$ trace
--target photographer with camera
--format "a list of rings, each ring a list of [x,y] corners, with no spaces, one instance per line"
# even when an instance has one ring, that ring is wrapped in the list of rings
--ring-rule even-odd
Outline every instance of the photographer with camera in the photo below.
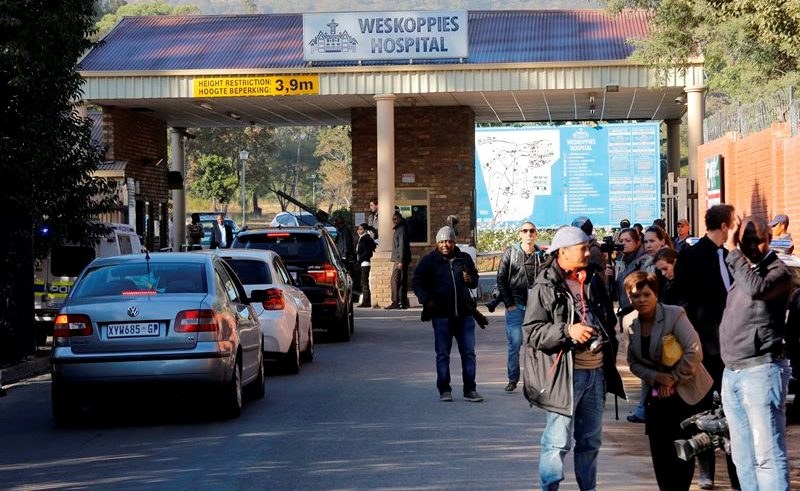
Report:
[[[473,316],[476,309],[476,305],[469,290],[476,287],[478,283],[478,273],[470,255],[462,252],[455,244],[455,234],[451,227],[444,226],[436,234],[436,249],[422,257],[415,270],[412,282],[413,290],[423,307],[421,321],[431,320],[434,332],[437,376],[437,386],[441,401],[448,402],[453,400],[450,382],[450,354],[453,337],[457,343],[462,365],[463,391],[464,399],[471,402],[483,402],[483,398],[476,390],[475,320]]]
[[[743,490],[781,491],[790,489],[789,471],[785,434],[786,421],[785,408],[788,384],[791,373],[783,348],[786,307],[792,285],[792,274],[774,251],[770,250],[771,230],[763,217],[750,216],[739,226],[738,216],[724,245],[730,251],[725,261],[735,281],[728,292],[726,304],[719,329],[720,353],[725,366],[722,381],[722,401],[731,431],[731,450],[739,480]]]
[[[690,433],[681,426],[681,422],[707,407],[713,380],[702,364],[702,351],[698,335],[681,307],[661,304],[658,300],[659,282],[655,274],[637,270],[626,277],[624,284],[634,310],[623,318],[623,327],[629,336],[627,359],[631,372],[642,380],[646,387],[645,409],[645,431],[648,437],[655,475],[660,490],[676,491],[689,489],[694,472],[695,462],[693,458],[681,460],[676,453],[673,442],[679,439],[692,437]]]
[[[537,278],[528,298],[523,326],[525,343],[524,356],[524,395],[530,403],[548,411],[546,426],[542,435],[539,468],[541,489],[556,490],[564,477],[564,457],[575,441],[574,464],[576,479],[581,490],[595,489],[599,448],[602,442],[602,421],[606,391],[625,398],[622,381],[616,366],[617,341],[613,330],[616,323],[612,304],[599,272],[589,264],[589,238],[579,227],[565,226],[556,231],[548,252],[555,259]]]
[[[526,221],[521,224],[519,231],[520,243],[507,247],[503,253],[497,273],[498,302],[502,301],[506,307],[505,311],[506,333],[508,344],[507,366],[508,382],[504,390],[510,392],[516,389],[520,376],[519,354],[522,341],[522,325],[528,294],[528,289],[532,287],[539,271],[549,263],[549,258],[535,243],[537,236],[537,229],[532,222]]]

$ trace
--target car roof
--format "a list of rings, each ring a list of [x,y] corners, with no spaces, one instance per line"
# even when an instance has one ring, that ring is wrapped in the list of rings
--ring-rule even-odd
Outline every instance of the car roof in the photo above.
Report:
[[[197,255],[187,254],[180,252],[161,252],[157,253],[149,254],[151,263],[184,263],[191,264],[195,263],[200,264],[207,263],[210,258]],[[147,254],[128,254],[126,255],[97,258],[91,262],[92,266],[131,263],[144,262]]]
[[[267,261],[279,255],[272,250],[258,249],[231,248],[222,250],[217,249],[213,250],[203,250],[191,251],[192,253],[201,254],[206,254],[215,255],[220,257],[243,258],[249,258]]]
[[[302,233],[321,234],[323,229],[317,227],[307,226],[276,226],[272,227],[269,227],[254,229],[241,230],[239,236],[245,235],[269,233],[273,232],[290,233]]]

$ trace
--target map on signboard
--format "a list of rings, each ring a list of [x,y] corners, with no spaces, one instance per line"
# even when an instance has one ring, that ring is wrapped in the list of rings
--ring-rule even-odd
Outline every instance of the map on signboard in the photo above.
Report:
[[[559,132],[555,129],[551,131],[539,131],[534,134],[522,132],[486,132],[478,135],[476,149],[487,189],[491,200],[492,222],[497,223],[526,219],[533,211],[534,196],[552,194],[552,182],[551,169],[554,162],[560,157]]]

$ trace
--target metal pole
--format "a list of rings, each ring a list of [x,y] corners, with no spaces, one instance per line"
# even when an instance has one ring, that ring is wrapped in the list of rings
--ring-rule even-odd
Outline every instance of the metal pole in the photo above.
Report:
[[[242,150],[239,152],[239,156],[241,163],[242,167],[241,174],[241,190],[242,198],[241,196],[242,212],[242,222],[241,226],[244,227],[246,224],[246,193],[245,189],[246,179],[246,163],[250,153],[246,150]]]
[[[242,198],[241,196],[242,210],[242,227],[244,227],[246,223],[246,209],[245,211],[246,203],[245,180],[245,173],[246,159],[241,159],[242,167],[242,188],[241,192]]]

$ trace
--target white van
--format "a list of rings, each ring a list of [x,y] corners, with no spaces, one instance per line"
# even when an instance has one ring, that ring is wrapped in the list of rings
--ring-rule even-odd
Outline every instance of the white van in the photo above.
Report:
[[[52,331],[52,326],[56,315],[63,304],[75,280],[85,267],[95,258],[137,253],[142,252],[141,242],[134,228],[129,224],[104,223],[111,231],[94,246],[82,246],[74,244],[66,244],[54,247],[48,257],[35,262],[34,275],[34,301],[37,339],[41,344]]]

